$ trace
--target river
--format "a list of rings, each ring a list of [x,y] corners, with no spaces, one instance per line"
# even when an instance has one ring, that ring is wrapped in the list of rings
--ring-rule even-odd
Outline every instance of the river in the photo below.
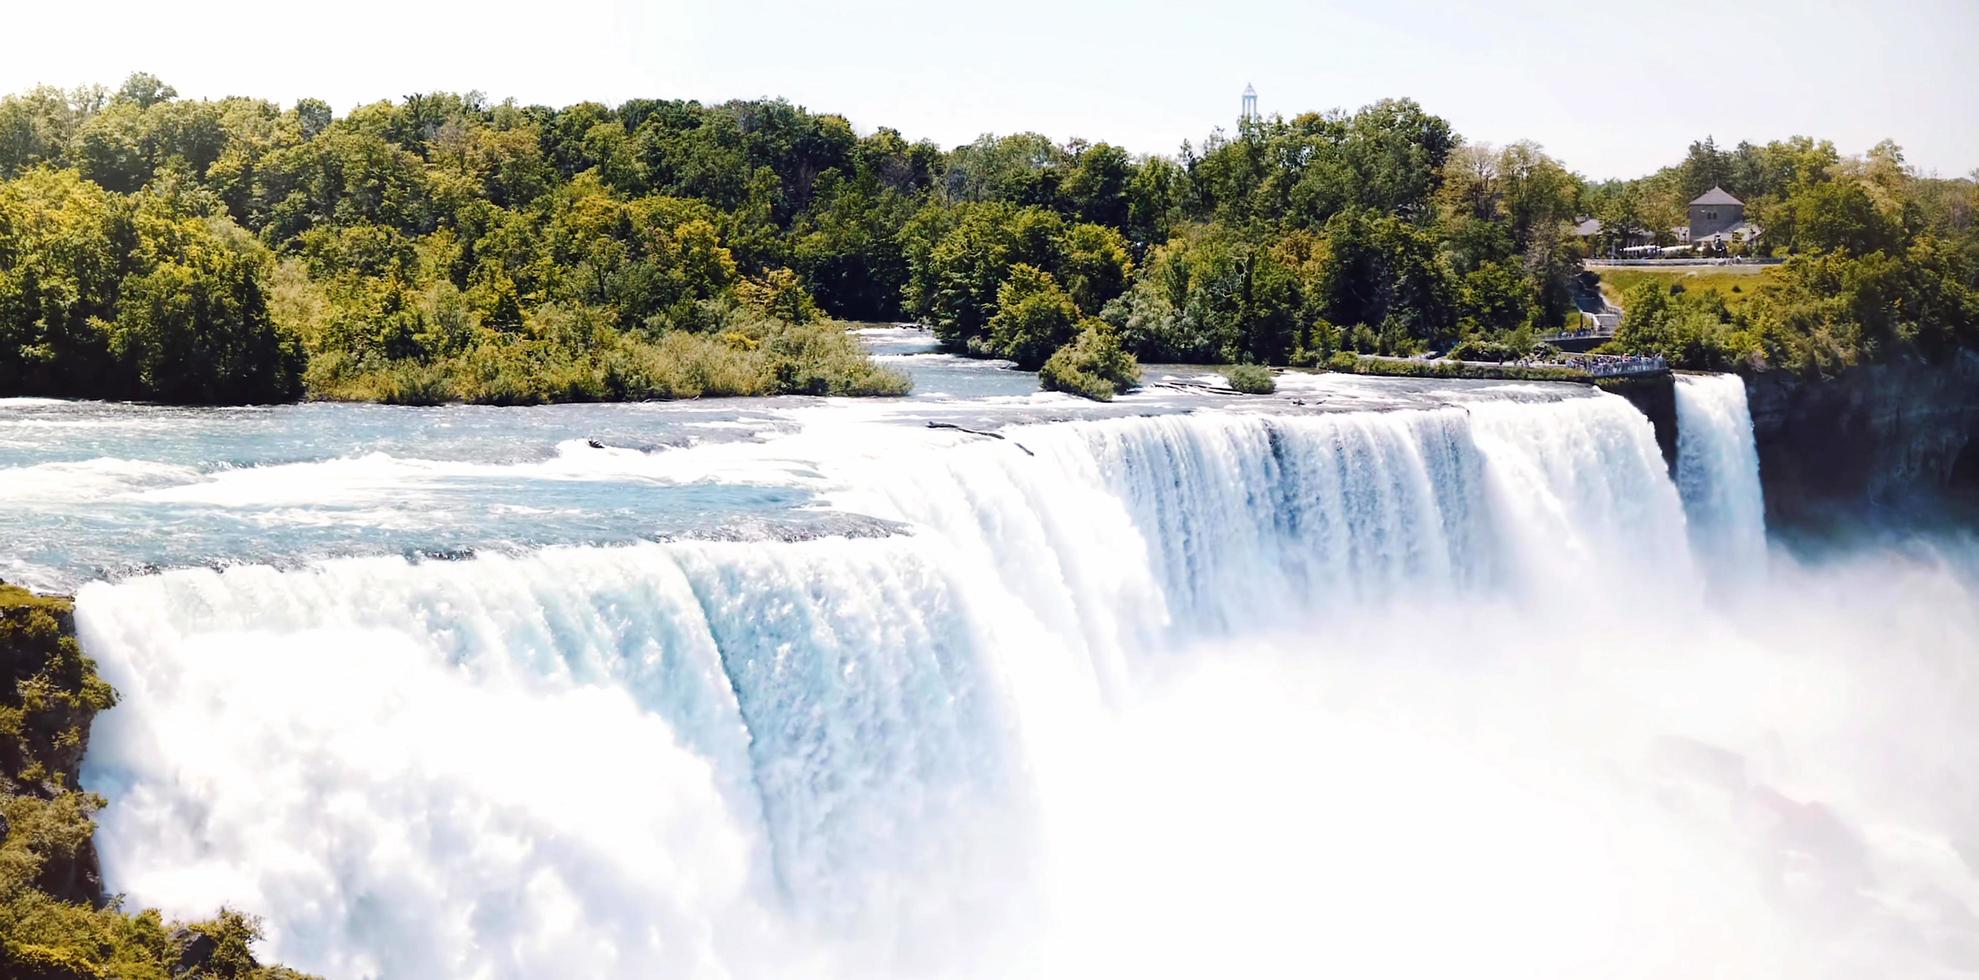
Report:
[[[868,344],[916,376],[915,396],[499,409],[322,405],[208,411],[0,399],[0,578],[77,593],[80,638],[122,698],[96,721],[83,783],[110,798],[96,835],[108,888],[173,915],[204,915],[223,902],[265,917],[264,958],[335,977],[780,976],[1929,977],[1979,971],[1979,722],[1973,721],[1979,556],[1969,536],[1889,537],[1790,552],[1768,537],[1743,387],[1730,379],[1682,379],[1674,477],[1646,420],[1623,400],[1579,386],[1286,375],[1276,396],[1236,398],[1179,382],[1101,406],[1036,391],[1033,375],[941,355],[916,331],[868,330]]]

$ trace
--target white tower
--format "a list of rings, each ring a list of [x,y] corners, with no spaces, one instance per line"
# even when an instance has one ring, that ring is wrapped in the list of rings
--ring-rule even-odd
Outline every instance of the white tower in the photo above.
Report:
[[[1257,94],[1252,86],[1247,84],[1242,97],[1242,106],[1240,116],[1240,121],[1255,121],[1259,118],[1257,107]]]

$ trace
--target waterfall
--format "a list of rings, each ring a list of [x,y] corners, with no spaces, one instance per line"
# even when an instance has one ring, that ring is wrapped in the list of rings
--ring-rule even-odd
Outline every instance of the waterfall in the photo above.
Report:
[[[89,782],[118,801],[102,815],[105,871],[120,887],[172,909],[212,904],[209,888],[268,913],[281,955],[335,975],[624,974],[648,963],[714,959],[716,938],[748,944],[769,907],[790,903],[829,924],[840,907],[902,901],[889,881],[914,867],[951,865],[944,848],[987,857],[989,811],[1003,795],[1006,732],[982,657],[988,646],[950,583],[910,538],[759,545],[720,543],[547,551],[528,558],[411,564],[395,559],[343,560],[286,573],[259,567],[177,572],[82,590],[83,635],[130,708],[100,718],[88,762]],[[496,935],[572,914],[615,940],[601,949],[592,934],[542,936],[539,947],[496,960],[474,952]]]
[[[1695,546],[1721,574],[1750,573],[1763,567],[1766,554],[1764,508],[1753,429],[1743,380],[1735,375],[1679,375],[1675,387],[1678,428],[1677,485],[1689,518]]]
[[[1118,779],[1142,785],[1141,739],[1118,740],[1122,718],[1165,709],[1168,677],[1206,663],[1344,662],[1374,627],[1422,642],[1390,651],[1399,663],[1434,655],[1455,636],[1497,637],[1522,627],[1513,610],[1559,609],[1545,629],[1606,641],[1618,608],[1697,602],[1685,521],[1758,533],[1749,426],[1720,421],[1737,407],[1722,384],[1685,382],[1684,495],[1668,479],[1647,420],[1615,396],[1483,401],[1431,410],[1276,417],[1218,412],[1018,426],[1003,440],[966,440],[893,426],[890,451],[820,463],[840,487],[833,503],[907,528],[883,539],[645,544],[444,561],[345,558],[296,569],[185,570],[85,587],[77,598],[80,635],[124,699],[98,722],[83,778],[112,801],[100,816],[99,848],[110,887],[179,914],[227,903],[264,914],[274,958],[335,976],[902,975],[1059,974],[1091,952],[1063,930],[1120,898],[1104,885],[1139,872],[1079,875],[1121,835],[1076,824],[1112,804],[1073,805]],[[1192,754],[1184,747],[1145,772],[1145,785],[1163,785]],[[1304,734],[1255,746],[1264,759],[1308,743]],[[1173,819],[1171,802],[1122,817],[1130,823]],[[1065,904],[1095,886],[1107,899]]]

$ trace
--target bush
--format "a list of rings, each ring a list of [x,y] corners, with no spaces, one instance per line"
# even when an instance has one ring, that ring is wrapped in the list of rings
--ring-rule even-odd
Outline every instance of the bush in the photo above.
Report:
[[[1271,371],[1263,366],[1246,364],[1231,367],[1224,372],[1226,379],[1232,389],[1245,394],[1266,395],[1274,393],[1276,389],[1275,379]]]
[[[1472,338],[1463,341],[1453,347],[1449,354],[1451,358],[1468,361],[1479,361],[1500,362],[1517,360],[1529,355],[1531,351],[1529,347],[1522,351],[1517,344],[1507,341]]]
[[[1138,384],[1140,376],[1139,364],[1133,356],[1125,352],[1114,329],[1102,321],[1088,319],[1076,339],[1053,354],[1038,372],[1042,388],[1072,394],[1099,401],[1110,401],[1118,392],[1130,389]]]

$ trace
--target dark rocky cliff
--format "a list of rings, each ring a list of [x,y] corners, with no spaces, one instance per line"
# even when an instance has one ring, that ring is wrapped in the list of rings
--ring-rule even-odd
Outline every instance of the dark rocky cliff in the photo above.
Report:
[[[1650,420],[1660,450],[1667,465],[1674,475],[1678,448],[1678,427],[1674,377],[1668,374],[1658,376],[1603,379],[1597,382],[1598,387],[1627,399]]]
[[[1979,352],[1963,351],[1947,364],[1899,363],[1854,367],[1831,379],[1812,380],[1784,371],[1757,372],[1746,378],[1770,526],[1810,525],[1870,509],[1945,502],[1968,505],[1979,499]]]

